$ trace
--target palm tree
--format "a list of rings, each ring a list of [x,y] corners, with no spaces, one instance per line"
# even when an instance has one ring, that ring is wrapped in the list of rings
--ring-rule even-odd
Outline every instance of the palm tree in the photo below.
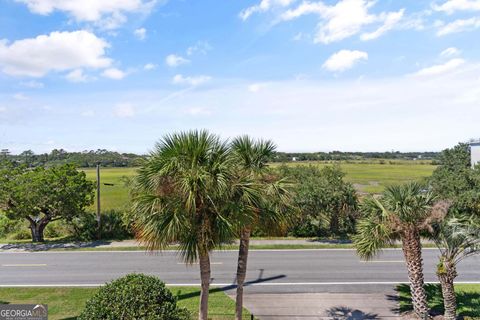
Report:
[[[480,226],[473,221],[463,220],[454,217],[436,224],[434,228],[434,238],[437,246],[441,253],[436,272],[441,286],[444,303],[445,312],[444,317],[445,320],[456,320],[456,307],[457,307],[453,280],[457,277],[457,264],[461,261],[466,258],[480,253]]]
[[[278,179],[269,172],[267,165],[268,160],[273,154],[275,150],[275,145],[270,140],[254,140],[247,136],[242,136],[237,138],[232,141],[231,146],[236,159],[237,168],[241,175],[249,176],[253,178],[256,183],[256,187],[258,198],[254,201],[236,201],[241,207],[237,217],[239,224],[239,236],[240,240],[236,280],[237,278],[236,305],[236,320],[242,320],[243,304],[243,291],[245,279],[246,278],[249,243],[253,224],[271,231],[277,229],[285,224],[290,200],[290,194],[288,190],[288,182],[282,179]]]
[[[381,198],[372,197],[365,200],[361,207],[364,217],[357,225],[357,232],[353,240],[359,256],[364,259],[370,259],[374,256],[386,245],[396,240],[401,240],[409,278],[414,312],[422,319],[428,318],[429,312],[426,293],[424,287],[423,263],[421,249],[420,232],[428,227],[439,212],[446,209],[434,204],[435,198],[430,191],[426,191],[423,186],[414,182],[401,185],[387,187]]]
[[[199,312],[199,320],[207,320],[208,312],[208,295],[211,276],[210,261],[211,250],[234,237],[234,226],[229,219],[233,186],[241,186],[233,173],[233,163],[229,146],[215,135],[210,134],[206,131],[190,131],[165,136],[157,145],[139,171],[134,183],[133,198],[134,226],[138,239],[146,245],[149,250],[162,249],[172,243],[178,243],[180,253],[186,263],[193,263],[199,260],[201,283],[201,290]],[[248,193],[248,188],[243,193]]]

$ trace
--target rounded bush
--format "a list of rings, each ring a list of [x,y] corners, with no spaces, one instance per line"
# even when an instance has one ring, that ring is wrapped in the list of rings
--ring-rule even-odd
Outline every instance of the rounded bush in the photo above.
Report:
[[[191,316],[186,309],[178,307],[174,296],[157,277],[140,274],[131,274],[113,281],[100,288],[96,294],[87,302],[84,310],[78,320],[182,320],[191,319]]]

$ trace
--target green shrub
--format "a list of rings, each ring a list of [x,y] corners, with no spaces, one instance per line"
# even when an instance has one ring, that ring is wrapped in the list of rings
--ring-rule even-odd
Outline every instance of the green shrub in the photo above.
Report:
[[[68,236],[70,235],[70,231],[68,226],[64,220],[58,220],[52,222],[48,224],[44,231],[44,236],[47,238],[59,238],[63,237]]]
[[[115,210],[110,210],[106,212],[103,212],[101,216],[101,235],[102,239],[114,239],[119,240],[132,238],[133,234],[130,230],[128,226],[126,226],[124,222],[123,213]],[[93,240],[98,238],[97,224],[96,215],[92,213],[88,213],[73,220],[71,225],[73,237],[78,240]]]
[[[0,238],[5,238],[9,237],[9,235],[16,232],[22,228],[26,228],[24,222],[22,221],[9,219],[2,213],[0,213]]]
[[[31,233],[30,229],[26,228],[27,227],[23,227],[13,232],[8,235],[7,239],[14,240],[24,240],[31,239]]]
[[[191,316],[187,310],[176,306],[176,299],[169,289],[165,287],[165,284],[156,277],[139,274],[131,274],[113,281],[100,288],[98,292],[87,302],[84,310],[78,319],[81,320],[135,320],[139,319],[148,320],[182,320],[191,319]]]

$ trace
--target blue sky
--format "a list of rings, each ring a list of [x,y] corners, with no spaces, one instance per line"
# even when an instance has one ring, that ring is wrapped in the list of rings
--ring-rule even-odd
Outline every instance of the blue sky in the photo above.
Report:
[[[395,150],[408,151],[439,150],[479,136],[480,100],[480,0],[382,1],[354,0],[326,1],[276,0],[223,1],[149,0],[0,0],[0,147],[17,152],[28,149],[43,153],[57,147],[73,151],[101,148],[146,153],[163,134],[180,130],[206,128],[227,138],[242,134],[273,139],[281,151],[376,151]]]

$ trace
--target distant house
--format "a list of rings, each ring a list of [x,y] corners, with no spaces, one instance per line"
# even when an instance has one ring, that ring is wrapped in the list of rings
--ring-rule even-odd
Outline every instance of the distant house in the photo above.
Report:
[[[296,157],[292,157],[292,161],[297,161],[297,158]]]
[[[478,141],[470,143],[471,151],[471,164],[473,168],[475,165],[479,164],[480,160],[480,141]]]

